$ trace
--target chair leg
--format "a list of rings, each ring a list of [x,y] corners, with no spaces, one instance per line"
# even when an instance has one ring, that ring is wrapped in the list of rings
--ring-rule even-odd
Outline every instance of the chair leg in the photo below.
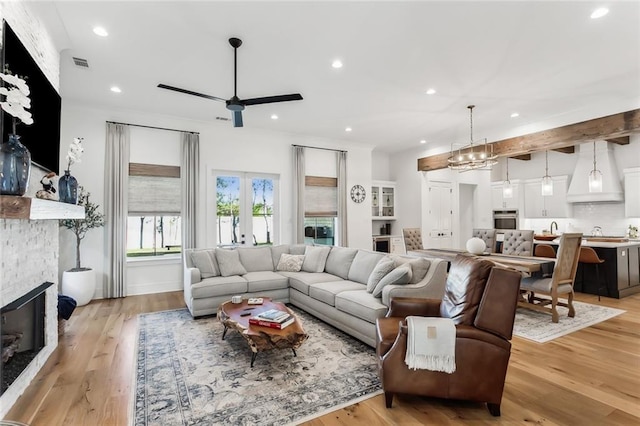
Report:
[[[387,392],[384,393],[385,397],[385,402],[386,408],[392,408],[393,393]]]
[[[568,298],[567,303],[569,311],[567,316],[572,318],[575,317],[575,309],[573,303],[574,294],[572,290],[568,295]]]
[[[596,281],[598,286],[597,291],[598,297],[598,301],[602,300],[601,299],[600,290],[601,288],[599,274],[599,265],[597,264],[595,265],[596,273]]]
[[[487,402],[487,407],[489,411],[492,416],[498,417],[501,415],[500,410],[500,404],[488,403]]]
[[[554,323],[558,323],[559,321],[559,315],[557,311],[557,299],[552,297],[552,308],[551,306],[552,314],[552,322]]]

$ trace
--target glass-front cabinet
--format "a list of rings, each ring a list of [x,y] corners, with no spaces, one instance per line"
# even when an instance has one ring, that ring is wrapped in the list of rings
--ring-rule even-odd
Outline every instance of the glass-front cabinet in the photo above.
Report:
[[[372,218],[386,220],[395,219],[395,184],[388,182],[375,182],[374,180],[371,191],[371,198]]]

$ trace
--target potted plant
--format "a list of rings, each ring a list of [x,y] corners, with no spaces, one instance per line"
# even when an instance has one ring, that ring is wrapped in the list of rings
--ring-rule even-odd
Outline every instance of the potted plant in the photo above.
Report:
[[[92,229],[104,226],[104,215],[98,211],[99,206],[90,201],[90,193],[84,191],[84,187],[79,186],[78,205],[84,206],[85,210],[85,219],[66,219],[60,220],[60,225],[65,227],[73,232],[76,238],[76,266],[70,270],[64,271],[62,282],[62,294],[69,296],[75,299],[78,306],[86,305],[92,300],[95,289],[95,275],[93,270],[82,266],[80,246],[88,231]]]

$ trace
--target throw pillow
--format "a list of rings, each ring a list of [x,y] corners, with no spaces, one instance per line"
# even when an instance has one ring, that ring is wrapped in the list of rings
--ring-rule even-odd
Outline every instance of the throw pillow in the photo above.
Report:
[[[277,271],[298,272],[301,270],[304,261],[305,255],[294,255],[282,253],[280,259],[276,268]]]
[[[383,278],[395,268],[395,264],[393,260],[388,258],[383,258],[376,266],[372,272],[368,280],[366,288],[367,292],[372,293],[379,282]]]
[[[410,265],[412,270],[412,277],[409,283],[411,284],[415,284],[421,281],[426,275],[431,264],[430,260],[426,258],[417,258],[409,259],[405,257],[398,256],[394,256],[395,265],[400,266],[404,264]]]
[[[329,246],[306,246],[303,265],[302,266],[302,270],[308,272],[323,272],[325,267],[327,257],[328,257],[331,247]]]
[[[214,250],[197,250],[191,252],[191,260],[196,268],[198,268],[200,271],[201,278],[208,278],[218,276],[220,275],[216,262]]]
[[[216,257],[220,270],[220,274],[225,277],[236,275],[243,275],[247,273],[246,269],[245,269],[240,260],[239,254],[237,250],[217,249],[216,252]]]
[[[408,284],[411,279],[412,273],[411,267],[408,265],[401,265],[393,270],[380,280],[374,289],[372,293],[373,297],[381,297],[382,295],[383,288],[388,285],[397,284]]]

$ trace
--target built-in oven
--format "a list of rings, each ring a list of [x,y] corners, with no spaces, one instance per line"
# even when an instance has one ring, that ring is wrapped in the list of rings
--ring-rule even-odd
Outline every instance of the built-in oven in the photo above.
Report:
[[[494,228],[497,229],[514,229],[512,230],[518,229],[519,224],[518,221],[518,210],[494,210],[493,213]]]

